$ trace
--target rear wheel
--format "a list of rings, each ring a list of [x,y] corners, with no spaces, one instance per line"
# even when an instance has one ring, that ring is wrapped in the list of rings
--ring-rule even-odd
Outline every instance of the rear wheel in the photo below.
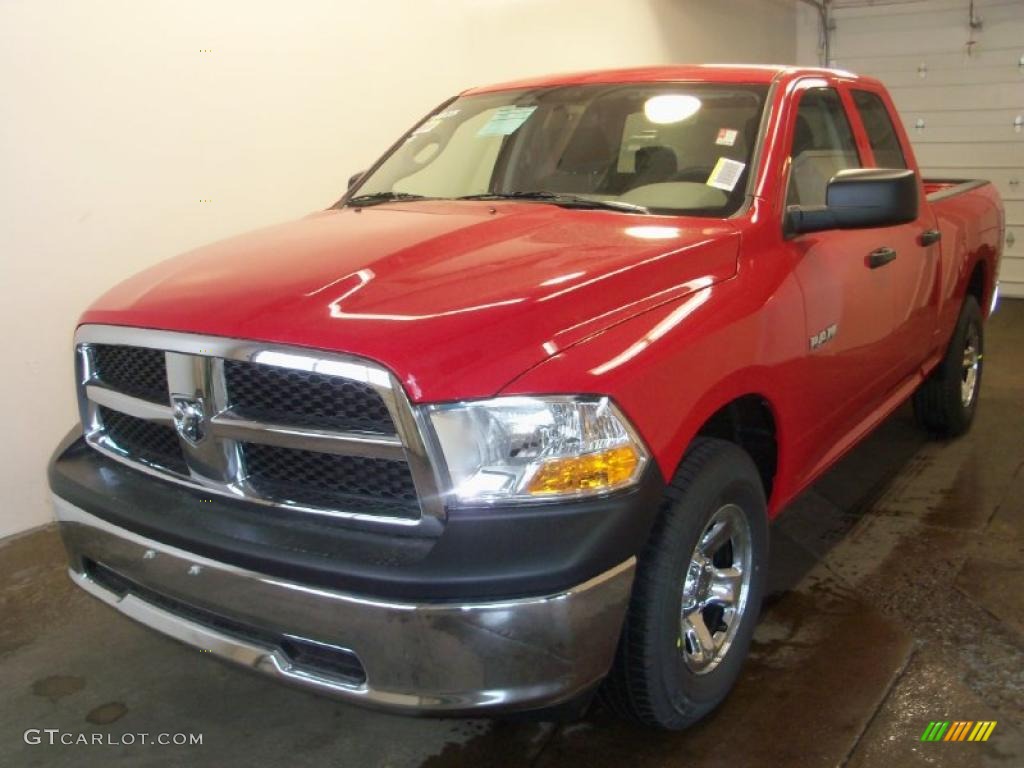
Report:
[[[939,436],[952,437],[962,434],[968,430],[973,419],[980,391],[983,357],[983,328],[981,312],[975,297],[969,295],[964,301],[957,324],[943,360],[916,392],[913,399],[915,417],[924,428]]]
[[[736,445],[718,439],[697,438],[666,491],[663,506],[650,541],[639,559],[631,602],[613,669],[602,688],[602,698],[614,711],[650,726],[676,730],[694,723],[722,702],[734,683],[749,648],[763,593],[767,544],[766,506],[760,477],[750,457]]]

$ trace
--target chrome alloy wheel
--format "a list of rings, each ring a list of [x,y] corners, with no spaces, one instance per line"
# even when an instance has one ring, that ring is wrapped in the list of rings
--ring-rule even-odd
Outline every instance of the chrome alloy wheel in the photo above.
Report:
[[[752,548],[750,527],[743,512],[736,504],[726,504],[717,510],[706,526],[691,557],[683,587],[679,649],[689,670],[696,674],[705,674],[713,670],[726,655],[744,616],[752,571]]]
[[[966,408],[971,405],[975,397],[977,386],[980,364],[982,357],[980,351],[980,340],[978,330],[973,324],[968,327],[964,346],[963,355],[961,385],[961,404]]]

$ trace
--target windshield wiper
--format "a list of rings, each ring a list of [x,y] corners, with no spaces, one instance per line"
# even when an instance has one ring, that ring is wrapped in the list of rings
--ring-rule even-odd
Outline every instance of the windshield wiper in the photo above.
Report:
[[[402,192],[384,191],[356,196],[346,201],[346,206],[352,206],[363,207],[388,202],[433,199],[422,195]]]
[[[595,199],[568,193],[557,193],[545,191],[520,191],[507,193],[487,193],[463,196],[454,199],[461,200],[533,200],[574,207],[613,210],[636,213],[649,213],[648,207],[620,201]]]

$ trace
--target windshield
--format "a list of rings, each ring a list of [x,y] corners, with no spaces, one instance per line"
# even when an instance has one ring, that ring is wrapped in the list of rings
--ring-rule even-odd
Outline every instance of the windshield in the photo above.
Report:
[[[410,133],[376,170],[362,180],[347,201],[352,205],[396,199],[512,198],[627,211],[726,217],[741,207],[767,89],[763,86],[674,83],[641,84],[579,85],[497,92],[462,97],[439,109]]]

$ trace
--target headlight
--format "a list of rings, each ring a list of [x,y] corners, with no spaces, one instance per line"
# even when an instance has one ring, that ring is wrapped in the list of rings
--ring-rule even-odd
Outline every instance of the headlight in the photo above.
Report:
[[[638,481],[649,455],[625,418],[608,398],[536,397],[504,397],[490,400],[429,407],[428,413],[449,471],[453,495],[458,502],[532,501],[595,495],[628,486]]]

